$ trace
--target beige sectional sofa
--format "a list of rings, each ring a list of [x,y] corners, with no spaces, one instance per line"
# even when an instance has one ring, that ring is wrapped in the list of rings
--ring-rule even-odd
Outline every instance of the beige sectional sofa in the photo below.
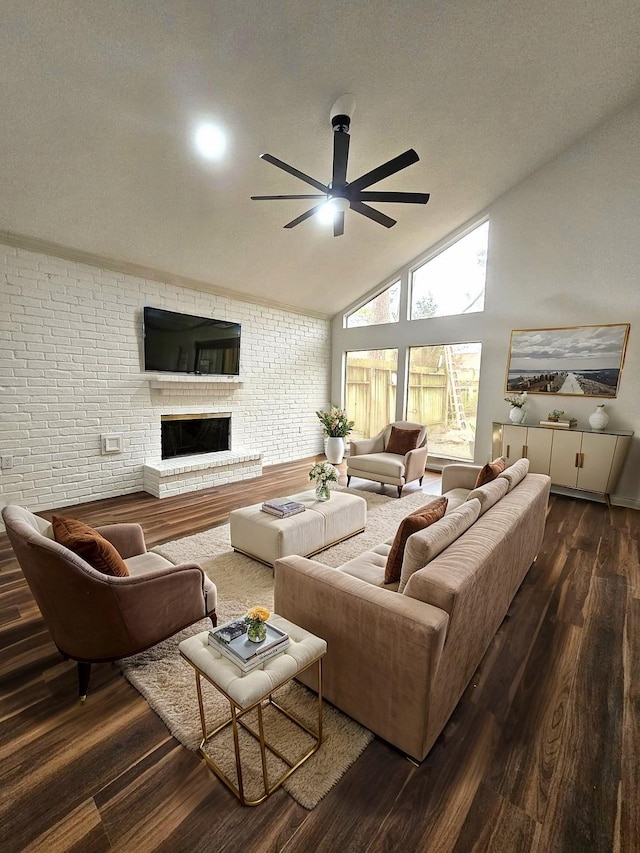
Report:
[[[385,543],[336,569],[295,555],[277,561],[275,567],[275,612],[327,640],[328,650],[323,669],[323,692],[326,699],[384,739],[418,761],[424,759],[444,727],[506,613],[510,603],[537,554],[543,537],[550,485],[548,476],[528,473],[528,460],[521,460],[479,489],[473,488],[480,466],[450,465],[443,470],[442,491],[449,499],[446,516],[431,526],[409,537],[405,550],[400,584],[384,585],[384,570],[391,543]],[[311,675],[304,682],[317,688]]]

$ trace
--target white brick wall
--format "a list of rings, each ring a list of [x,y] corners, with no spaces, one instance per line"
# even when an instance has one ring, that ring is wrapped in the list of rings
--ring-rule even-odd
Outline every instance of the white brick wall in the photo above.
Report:
[[[33,510],[51,508],[143,490],[143,463],[160,460],[160,414],[196,411],[232,411],[232,448],[250,448],[262,453],[265,466],[307,456],[322,450],[322,436],[315,412],[329,400],[330,322],[300,314],[114,272],[0,244],[0,454],[13,456],[13,468],[0,470],[0,504],[17,503]],[[241,322],[241,385],[182,385],[162,391],[150,388],[149,379],[142,371],[142,307],[147,304],[175,311]],[[101,454],[101,435],[107,433],[123,434],[123,452],[106,455]]]

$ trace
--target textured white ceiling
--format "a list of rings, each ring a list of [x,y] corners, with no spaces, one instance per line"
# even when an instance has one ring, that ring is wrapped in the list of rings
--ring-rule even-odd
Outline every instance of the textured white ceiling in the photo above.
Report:
[[[637,0],[369,0],[183,0],[179,2],[148,0],[4,0],[0,13],[0,229],[199,280],[206,284],[329,314],[338,312],[640,94],[640,6]],[[252,202],[249,195],[313,192],[308,186],[258,158],[266,151],[324,182],[330,181],[332,145],[329,111],[335,99],[347,91],[356,94],[348,178],[354,178],[413,146],[422,160],[374,188],[431,192],[428,206],[378,205],[399,223],[389,230],[348,211],[344,237],[336,238],[313,218],[289,231],[281,227],[307,208],[307,201]],[[227,128],[231,140],[227,160],[215,165],[200,160],[192,149],[190,134],[199,118],[215,119]]]

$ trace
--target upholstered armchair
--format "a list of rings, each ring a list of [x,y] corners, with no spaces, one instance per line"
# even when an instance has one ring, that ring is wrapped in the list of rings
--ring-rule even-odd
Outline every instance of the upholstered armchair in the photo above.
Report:
[[[139,524],[117,524],[96,528],[96,532],[115,548],[125,567],[126,576],[116,576],[99,571],[76,553],[55,540],[51,523],[18,506],[8,505],[1,512],[12,547],[54,642],[63,656],[77,661],[80,699],[86,699],[92,663],[118,660],[145,650],[208,615],[216,625],[216,588],[199,565],[191,563],[176,566],[158,554],[147,552],[142,529]]]
[[[369,439],[351,440],[349,455],[347,462],[347,487],[352,476],[397,486],[399,498],[404,485],[417,479],[422,484],[427,456],[427,431],[424,425],[403,421],[398,421],[386,426],[380,433]]]

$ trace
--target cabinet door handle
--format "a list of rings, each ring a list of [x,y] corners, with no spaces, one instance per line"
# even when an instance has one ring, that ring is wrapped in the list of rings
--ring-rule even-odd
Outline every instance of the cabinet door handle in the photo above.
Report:
[[[580,466],[578,467],[583,468],[584,466],[584,453],[580,453]]]
[[[510,456],[510,446],[511,445],[507,444],[506,449],[506,455],[508,459]]]
[[[522,450],[522,454],[523,458],[526,458],[528,453],[528,445],[524,444]]]
[[[574,467],[578,468],[580,467],[579,462],[579,458],[580,454],[576,452]]]

